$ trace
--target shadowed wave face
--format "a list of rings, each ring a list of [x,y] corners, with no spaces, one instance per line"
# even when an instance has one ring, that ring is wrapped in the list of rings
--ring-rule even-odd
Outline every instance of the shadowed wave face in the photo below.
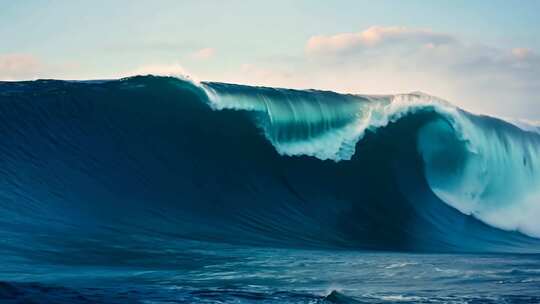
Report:
[[[49,260],[59,258],[77,263],[99,260],[144,260],[158,243],[173,247],[192,240],[219,243],[281,247],[388,250],[427,252],[539,252],[540,217],[540,135],[495,118],[473,115],[422,93],[392,96],[362,96],[310,90],[306,91],[245,86],[217,83],[195,84],[181,79],[146,76],[110,81],[71,82],[48,80],[0,83],[0,234],[4,244],[1,253]]]

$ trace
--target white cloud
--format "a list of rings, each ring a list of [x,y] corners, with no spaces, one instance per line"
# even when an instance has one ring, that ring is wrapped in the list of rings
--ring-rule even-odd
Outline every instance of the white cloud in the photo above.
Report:
[[[449,34],[435,32],[429,29],[419,30],[397,27],[371,27],[361,32],[338,34],[330,36],[314,36],[306,42],[307,61],[315,70],[311,75],[321,74],[326,79],[335,79],[334,85],[353,92],[394,93],[399,90],[403,92],[421,90],[450,100],[460,106],[473,111],[491,114],[535,118],[540,116],[540,99],[536,96],[540,88],[540,58],[532,49],[520,47],[510,49],[505,46],[489,46],[467,42]],[[308,60],[313,57],[317,60]]]
[[[27,54],[0,54],[0,80],[12,80],[31,79],[35,79],[38,75],[43,66],[41,62],[35,57]]]
[[[512,55],[519,59],[525,59],[529,58],[534,55],[533,51],[531,49],[527,48],[516,48],[512,49]]]
[[[383,45],[390,43],[394,44],[401,43],[424,45],[431,47],[454,42],[454,38],[448,34],[437,33],[427,29],[412,29],[404,27],[389,27],[373,26],[363,31],[354,33],[341,33],[333,35],[319,35],[309,38],[306,47],[306,52],[313,54],[340,54]]]
[[[181,64],[176,62],[165,64],[162,63],[141,65],[133,69],[103,74],[94,75],[83,69],[81,65],[73,62],[53,63],[43,62],[33,55],[25,54],[8,54],[4,55],[0,54],[0,80],[16,81],[19,80],[33,80],[41,78],[70,79],[89,79],[118,78],[139,75],[148,75],[165,76],[182,77],[196,80],[194,76],[185,69]]]
[[[0,80],[16,81],[19,80],[33,80],[43,78],[74,79],[78,77],[74,76],[80,72],[80,66],[78,63],[69,61],[53,63],[41,61],[37,56],[30,54],[14,53],[16,54],[0,54]]]
[[[192,54],[192,57],[199,60],[204,60],[212,58],[215,54],[215,49],[213,48],[203,48],[196,51]]]

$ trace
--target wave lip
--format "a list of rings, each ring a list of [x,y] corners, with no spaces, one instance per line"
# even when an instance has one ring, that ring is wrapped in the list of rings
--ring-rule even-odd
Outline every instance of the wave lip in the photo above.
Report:
[[[145,248],[183,246],[191,241],[257,245],[415,251],[491,251],[538,252],[540,229],[534,220],[539,209],[535,191],[538,187],[540,135],[496,118],[474,115],[429,95],[418,93],[389,96],[346,95],[325,91],[253,87],[212,82],[200,83],[165,77],[140,76],[118,80],[91,82],[38,81],[0,84],[0,125],[3,135],[0,151],[1,187],[0,219],[10,250],[31,254],[26,243],[42,249],[59,246],[72,253],[72,258],[82,260],[89,251],[80,249],[90,243],[96,258],[103,252],[150,254]]]

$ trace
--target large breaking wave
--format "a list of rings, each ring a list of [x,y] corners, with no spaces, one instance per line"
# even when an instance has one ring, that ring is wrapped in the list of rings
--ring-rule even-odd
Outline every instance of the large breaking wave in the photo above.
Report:
[[[112,252],[119,252],[118,256],[136,258],[137,248],[152,248],[158,240],[173,245],[189,240],[254,245],[442,252],[447,251],[539,252],[540,244],[540,136],[535,127],[524,128],[496,118],[471,114],[436,98],[421,93],[381,96],[346,95],[326,91],[267,88],[207,82],[198,84],[175,78],[145,76],[109,81],[71,82],[50,80],[0,83],[0,227],[6,251],[51,258],[60,250],[66,258],[85,260]]]

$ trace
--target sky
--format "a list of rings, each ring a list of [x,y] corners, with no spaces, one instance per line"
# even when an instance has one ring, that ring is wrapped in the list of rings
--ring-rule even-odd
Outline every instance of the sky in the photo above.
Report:
[[[114,78],[139,74],[188,75],[194,79],[303,89],[311,88],[363,94],[390,94],[420,91],[440,97],[470,111],[540,122],[540,0],[513,0],[363,1],[303,1],[299,0],[249,1],[117,0],[113,1],[27,0],[16,1],[0,0],[0,80],[24,80],[42,78],[75,79],[95,79]]]

